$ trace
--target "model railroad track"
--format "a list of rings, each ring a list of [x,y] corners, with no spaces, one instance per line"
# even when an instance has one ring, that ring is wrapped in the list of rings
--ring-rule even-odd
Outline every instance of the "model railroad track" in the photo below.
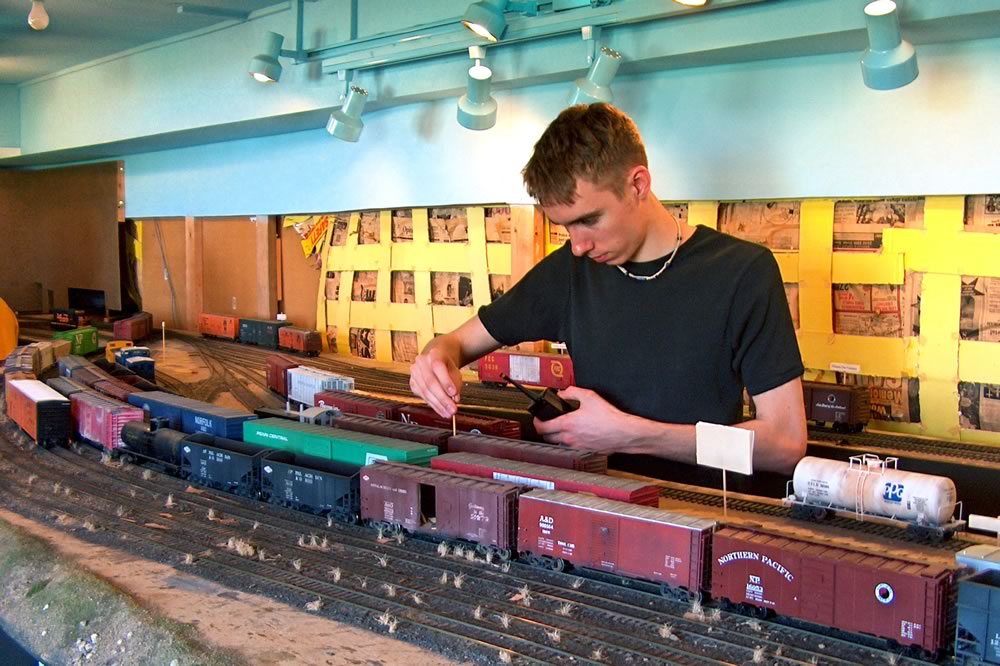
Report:
[[[586,656],[599,649],[605,663],[667,662],[680,664],[749,663],[767,652],[769,663],[870,663],[886,658],[884,654],[776,625],[754,623],[734,614],[719,613],[709,628],[685,617],[686,606],[646,597],[638,603],[617,600],[637,593],[590,581],[585,584],[596,592],[575,589],[570,576],[549,573],[514,565],[519,575],[504,574],[484,565],[437,557],[432,544],[412,540],[405,546],[377,544],[368,530],[339,525],[323,530],[323,521],[312,516],[309,524],[284,518],[281,514],[302,515],[227,495],[183,493],[184,483],[164,476],[157,481],[143,479],[137,471],[114,471],[90,458],[64,451],[34,454],[44,465],[31,467],[40,477],[21,499],[80,520],[97,520],[105,528],[162,546],[179,559],[196,547],[212,550],[212,556],[199,559],[197,567],[246,577],[356,611],[372,625],[371,614],[389,612],[401,619],[408,632],[415,627],[459,637],[477,647],[510,650],[519,663],[595,663]],[[206,510],[223,505],[227,522],[235,519],[265,552],[292,554],[269,562],[249,561],[218,549],[218,544],[234,534],[234,528],[205,521]],[[292,545],[311,528],[314,535],[336,539],[329,553]],[[58,482],[78,493],[73,502],[59,502],[41,488]],[[520,582],[530,583],[534,602],[531,609],[505,600],[517,593]],[[172,489],[177,505],[170,521],[154,509]],[[469,577],[463,589],[439,583],[441,572]],[[327,573],[333,562],[344,568],[341,583],[332,585]],[[10,485],[11,491],[25,491],[26,466],[14,471],[19,483]],[[816,654],[844,649],[853,661]],[[19,462],[5,453],[5,471]],[[147,527],[166,522],[171,526],[167,531]],[[669,633],[657,640],[665,621],[670,625]],[[287,569],[294,556],[301,570]],[[379,565],[377,557],[389,557],[385,567]],[[507,617],[508,626],[497,631],[502,618]],[[771,658],[782,643],[781,657]],[[572,612],[560,613],[570,603]]]
[[[866,433],[850,434],[840,433],[827,429],[810,427],[809,438],[817,441],[830,442],[852,448],[872,448],[885,450],[894,453],[909,453],[950,458],[962,463],[983,463],[1000,465],[1000,447],[981,445],[963,442],[946,442],[886,433]]]
[[[902,526],[873,521],[863,521],[841,516],[834,516],[823,521],[822,524],[868,535],[891,539],[903,542],[916,543],[936,549],[955,552],[981,542],[966,539],[956,536],[938,543],[928,542],[908,533]],[[692,504],[722,508],[724,503],[721,495],[698,491],[689,487],[680,488],[662,485],[660,493],[661,497]],[[741,498],[729,498],[727,502],[729,508],[736,511],[785,519],[794,519],[791,510],[787,507]]]

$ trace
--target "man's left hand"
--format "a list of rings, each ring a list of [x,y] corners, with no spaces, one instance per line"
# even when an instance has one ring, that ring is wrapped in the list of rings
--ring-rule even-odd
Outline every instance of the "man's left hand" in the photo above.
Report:
[[[629,431],[629,427],[632,417],[611,405],[594,391],[573,386],[558,392],[561,398],[579,401],[580,406],[577,410],[548,421],[533,420],[535,429],[548,442],[566,445],[575,448],[594,450],[610,454],[616,452],[629,452],[631,439]]]

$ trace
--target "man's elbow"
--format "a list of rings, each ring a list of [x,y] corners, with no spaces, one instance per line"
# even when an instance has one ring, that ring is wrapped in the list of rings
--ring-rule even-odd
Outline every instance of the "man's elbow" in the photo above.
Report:
[[[807,437],[805,428],[800,429],[795,429],[785,433],[781,439],[780,452],[780,458],[777,462],[778,469],[774,470],[786,474],[791,475],[799,461],[806,455],[807,449]]]

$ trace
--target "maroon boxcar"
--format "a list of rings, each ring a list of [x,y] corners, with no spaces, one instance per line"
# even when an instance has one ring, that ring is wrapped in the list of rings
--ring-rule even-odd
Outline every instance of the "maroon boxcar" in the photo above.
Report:
[[[941,650],[952,636],[946,629],[947,612],[954,586],[954,573],[946,567],[885,555],[877,555],[840,546],[831,546],[760,530],[726,527],[715,533],[712,555],[712,596],[724,603],[734,603],[844,631],[873,635],[906,646],[916,646],[931,653]]]
[[[861,431],[871,418],[870,388],[866,386],[852,385],[841,385],[825,382],[812,382],[802,381],[807,420],[830,425],[840,431]]]
[[[71,432],[71,409],[69,400],[44,383],[33,379],[11,379],[5,381],[6,414],[25,432],[40,445],[63,444],[68,442]]]
[[[292,326],[284,326],[278,329],[278,345],[279,349],[300,352],[312,356],[318,355],[322,350],[322,338],[319,332],[303,328]]]
[[[455,424],[458,431],[512,438],[521,438],[521,426],[519,422],[513,420],[459,412],[456,417]],[[407,405],[399,408],[399,417],[402,422],[425,426],[452,429],[452,419],[439,416],[432,408],[421,406]]]
[[[125,424],[131,421],[143,421],[144,413],[142,409],[89,391],[81,391],[69,395],[72,406],[72,413],[75,430],[78,436],[110,452],[123,446],[120,433]]]
[[[233,340],[237,339],[239,331],[239,322],[238,318],[229,316],[203,313],[199,316],[198,332],[205,337],[212,337]]]
[[[463,539],[494,548],[502,554],[510,554],[516,543],[518,486],[400,463],[379,462],[361,469],[361,515],[363,519],[398,526],[410,532],[428,534],[443,539]]]
[[[478,369],[480,381],[485,383],[506,384],[503,374],[523,384],[561,389],[574,385],[575,381],[572,359],[568,355],[545,353],[523,352],[512,350],[497,350],[479,358]]]
[[[129,394],[139,392],[139,389],[127,383],[117,379],[101,381],[93,383],[92,388],[101,393],[122,402],[127,402]]]
[[[113,327],[114,338],[118,340],[123,340],[136,341],[141,340],[151,335],[153,330],[153,321],[151,313],[145,312],[141,312],[129,317],[115,321]]]
[[[665,595],[697,598],[708,584],[706,579],[714,521],[684,515],[657,508],[639,506],[580,494],[557,491],[533,490],[520,496],[519,504],[518,548],[522,557],[530,561],[540,561],[559,571],[568,564],[661,583]]]
[[[594,452],[546,443],[466,433],[462,433],[448,438],[447,452],[465,452],[482,454],[489,456],[599,474],[607,474],[608,456]]]
[[[298,360],[282,354],[271,354],[266,359],[266,375],[268,388],[284,397],[288,397],[288,381],[287,370],[301,366]]]
[[[315,406],[324,406],[335,407],[345,414],[356,414],[376,418],[400,421],[399,409],[406,405],[400,402],[363,395],[347,391],[330,390],[316,393],[314,397]]]
[[[113,380],[111,375],[92,364],[87,365],[82,365],[71,370],[70,378],[81,384],[91,387],[97,382]]]
[[[507,460],[474,453],[448,453],[431,459],[432,468],[507,482],[530,487],[588,494],[607,499],[638,505],[658,507],[660,494],[658,486],[633,480],[525,462]]]
[[[436,446],[442,452],[447,451],[447,443],[452,434],[450,429],[446,429],[415,425],[355,414],[342,414],[334,419],[333,426],[355,432],[360,432]]]

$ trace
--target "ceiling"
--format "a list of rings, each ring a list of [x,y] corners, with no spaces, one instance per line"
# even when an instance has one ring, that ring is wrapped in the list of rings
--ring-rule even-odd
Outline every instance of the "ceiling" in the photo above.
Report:
[[[193,3],[170,0],[43,0],[51,23],[45,31],[35,31],[28,26],[27,17],[31,7],[31,0],[0,0],[0,84],[16,84],[146,44],[237,19],[209,14],[212,10],[227,10],[247,13],[277,4],[287,4],[278,0],[197,0]],[[178,13],[178,5],[183,5],[185,11]]]

